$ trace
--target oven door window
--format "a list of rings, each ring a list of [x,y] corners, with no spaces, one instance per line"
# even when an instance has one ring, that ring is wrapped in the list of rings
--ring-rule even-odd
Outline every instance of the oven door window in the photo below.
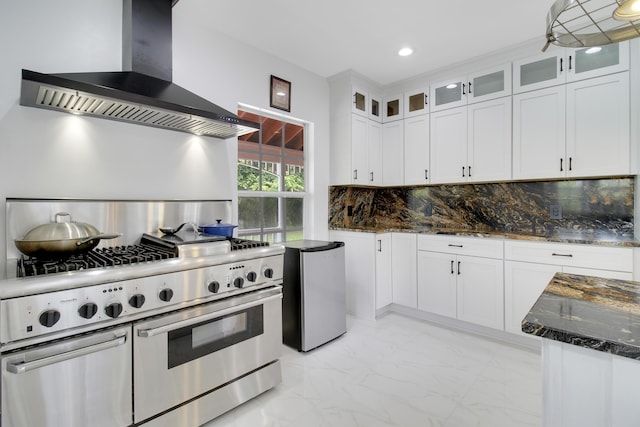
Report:
[[[259,305],[235,313],[172,331],[168,333],[168,369],[172,368],[236,344],[262,334],[264,330],[263,319],[263,306]]]

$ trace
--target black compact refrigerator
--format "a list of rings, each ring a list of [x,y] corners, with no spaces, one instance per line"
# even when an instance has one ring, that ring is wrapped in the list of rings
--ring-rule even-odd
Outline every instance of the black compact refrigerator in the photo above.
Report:
[[[343,242],[331,242],[310,240],[285,241],[283,289],[283,342],[287,345],[303,352],[314,349],[346,333],[345,247]]]

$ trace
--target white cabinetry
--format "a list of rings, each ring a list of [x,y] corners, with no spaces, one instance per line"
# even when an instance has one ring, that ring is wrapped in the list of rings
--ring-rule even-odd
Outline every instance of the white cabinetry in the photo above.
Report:
[[[430,139],[431,183],[437,183],[493,181],[511,179],[511,97],[505,97],[437,112],[430,114]]]
[[[382,124],[381,155],[381,160],[380,164],[382,169],[381,183],[386,186],[400,185],[404,185],[404,122],[401,120]]]
[[[502,240],[464,238],[443,236],[418,236],[418,309],[484,326],[503,330],[503,244]]]
[[[394,95],[383,98],[383,122],[386,123],[391,121],[400,120],[404,119],[404,99],[403,94],[397,94],[399,95]]]
[[[376,310],[380,309],[389,305],[393,302],[392,277],[392,233],[383,233],[375,235],[375,258],[376,280],[375,287],[376,291],[375,306]]]
[[[428,102],[429,92],[428,84],[427,86],[406,92],[404,95],[404,117],[405,119],[426,114],[429,112],[429,106]]]
[[[511,94],[511,64],[504,64],[499,66],[464,76],[454,77],[434,83],[430,87],[430,96],[431,100],[430,111],[433,112],[449,108],[453,108],[473,103],[506,96]]]
[[[369,92],[369,107],[368,118],[381,124],[382,120],[382,98],[378,94]]]
[[[351,146],[352,172],[351,183],[365,185],[374,185],[381,182],[382,174],[382,124],[368,119],[368,118],[353,114],[351,128]]]
[[[351,100],[352,98],[351,107],[351,112],[359,115],[364,117],[368,117],[369,113],[369,99],[368,92],[363,88],[356,85],[351,86]]]
[[[417,250],[417,235],[412,233],[392,233],[391,243],[392,247],[392,273],[393,303],[407,307],[413,308],[417,308],[417,269],[416,264],[417,260],[416,256]]]
[[[630,100],[628,71],[606,76],[579,81],[565,85],[520,94],[513,96],[513,179],[519,179],[620,175],[629,173],[630,128],[629,117]]]
[[[513,92],[517,93],[534,90],[570,82],[628,70],[629,66],[629,42],[620,42],[596,48],[568,49],[560,48],[554,48],[548,52],[519,60],[513,63]]]
[[[632,280],[633,260],[633,249],[555,243],[535,242],[505,241],[505,331],[533,338],[533,336],[521,333],[521,322],[556,272],[587,275],[615,279]]]
[[[418,185],[430,183],[429,176],[429,114],[421,115],[404,119],[404,185]]]

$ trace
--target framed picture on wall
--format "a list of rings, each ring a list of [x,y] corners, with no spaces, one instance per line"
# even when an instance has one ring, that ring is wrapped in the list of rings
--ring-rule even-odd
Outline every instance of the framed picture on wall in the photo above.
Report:
[[[271,75],[270,89],[270,105],[271,107],[290,112],[291,86],[291,82],[284,80],[273,75]]]

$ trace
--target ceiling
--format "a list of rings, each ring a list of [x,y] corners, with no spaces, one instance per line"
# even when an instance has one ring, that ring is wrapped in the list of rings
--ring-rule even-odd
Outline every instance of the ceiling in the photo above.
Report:
[[[386,85],[537,38],[541,47],[545,44],[546,15],[554,0],[461,0],[457,1],[415,0],[397,0],[384,2],[380,0],[238,0],[229,1],[183,0],[176,6],[187,8],[195,13],[213,17],[208,21],[215,30],[297,65],[323,77],[329,77],[346,70],[351,69],[382,85]],[[414,49],[414,55],[407,57],[399,57],[396,52],[406,44]]]

